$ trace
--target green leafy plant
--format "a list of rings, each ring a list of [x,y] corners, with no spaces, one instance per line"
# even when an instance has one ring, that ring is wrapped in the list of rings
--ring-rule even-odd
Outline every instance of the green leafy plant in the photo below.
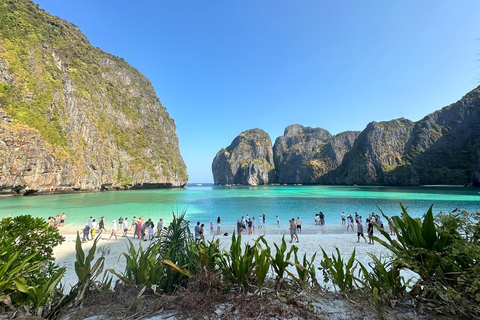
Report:
[[[287,246],[284,235],[282,237],[282,241],[279,247],[275,242],[274,245],[276,250],[275,254],[270,256],[271,261],[271,265],[276,277],[277,283],[277,288],[279,288],[283,282],[285,273],[288,273],[291,277],[295,276],[286,269],[293,264],[290,260],[291,255],[295,250],[296,246],[292,246],[287,252]]]
[[[267,243],[263,236],[262,236],[257,239],[255,243],[256,249],[254,252],[255,257],[254,258],[254,272],[256,276],[257,280],[257,284],[260,290],[262,290],[267,276],[271,266],[271,262],[270,257],[271,255],[270,248]],[[262,242],[265,246],[265,249],[261,244]]]
[[[236,236],[235,231],[232,235],[232,242],[229,250],[224,250],[221,259],[221,267],[226,277],[230,280],[232,284],[236,284],[242,287],[246,287],[251,282],[253,270],[255,266],[254,260],[256,248],[256,246],[245,245],[245,250],[242,250],[241,243],[241,235]]]
[[[32,285],[27,284],[26,278],[20,277],[14,280],[15,285],[18,291],[22,292],[28,295],[29,301],[32,305],[34,310],[34,314],[41,317],[46,306],[47,308],[52,296],[52,294],[56,288],[58,284],[62,278],[66,270],[62,267],[57,273],[52,275],[45,283],[43,283]]]
[[[298,256],[298,248],[294,245],[294,265],[297,272],[298,278],[294,278],[301,284],[304,285],[308,284],[309,280],[311,281],[312,285],[318,284],[316,277],[316,270],[314,265],[314,261],[317,255],[316,251],[308,261],[306,253],[304,253],[303,257],[302,262],[299,261]]]
[[[324,283],[331,281],[334,287],[338,287],[341,292],[345,292],[350,291],[354,289],[355,280],[354,273],[357,265],[354,265],[355,259],[355,249],[347,262],[348,263],[344,263],[338,248],[336,248],[337,255],[336,257],[333,253],[331,259],[326,253],[322,247],[323,259],[320,263],[321,267],[317,268],[322,271],[324,276]]]
[[[405,208],[401,205],[403,212],[403,219],[397,216],[391,217],[394,222],[393,227],[397,235],[396,239],[391,237],[389,233],[377,227],[380,233],[384,236],[385,240],[375,237],[376,241],[390,250],[396,257],[396,262],[404,267],[416,272],[420,277],[426,281],[430,281],[434,279],[441,282],[450,281],[455,281],[454,269],[450,260],[444,258],[454,238],[454,234],[447,232],[438,233],[435,225],[432,210],[432,205],[425,216],[423,223],[420,219],[414,219],[409,216]],[[387,219],[382,211],[382,215]]]
[[[405,208],[401,205],[403,212],[403,219],[394,215],[393,219],[397,238],[393,238],[387,233],[379,229],[385,239],[375,239],[381,244],[388,248],[394,255],[394,267],[398,269],[407,269],[417,273],[419,277],[409,294],[419,299],[427,299],[430,303],[434,302],[435,311],[452,312],[463,315],[468,318],[480,316],[480,294],[480,269],[478,261],[480,254],[479,234],[480,226],[480,214],[470,215],[464,212],[454,214],[438,215],[434,218],[431,206],[425,215],[423,222],[419,219],[414,219],[409,216]]]
[[[162,234],[158,251],[160,260],[164,267],[164,271],[162,280],[159,284],[160,288],[165,292],[172,292],[179,286],[185,285],[191,275],[198,271],[198,262],[193,251],[194,245],[194,238],[191,233],[189,226],[189,222],[185,218],[186,211],[184,211],[178,216],[172,212],[173,220],[167,228]]]
[[[92,246],[86,256],[83,250],[80,237],[77,231],[76,246],[75,245],[76,253],[76,260],[74,265],[76,274],[78,279],[77,283],[72,289],[71,293],[76,294],[74,304],[79,305],[86,295],[90,289],[90,285],[94,283],[95,279],[102,273],[105,259],[104,257],[101,257],[92,265],[95,256],[96,246],[100,236],[97,236]]]
[[[220,240],[218,239],[214,241],[210,241],[206,244],[202,242],[191,249],[197,256],[200,266],[205,267],[212,271],[218,270],[219,266],[219,262],[221,254],[220,245]]]
[[[130,239],[128,239],[128,251],[123,253],[126,260],[125,272],[121,275],[112,269],[107,270],[115,275],[125,282],[150,287],[157,285],[163,276],[163,269],[161,265],[161,261],[158,255],[159,242],[149,246],[145,251],[140,243],[139,247],[137,252],[134,245]]]
[[[4,301],[8,301],[11,306],[24,302],[22,299],[13,297],[13,302],[11,297],[17,292],[17,288],[15,285],[15,281],[25,280],[26,276],[28,278],[33,277],[34,273],[41,267],[41,262],[33,262],[30,260],[34,259],[37,253],[33,253],[28,256],[26,256],[22,259],[18,259],[22,252],[17,251],[12,247],[0,247],[0,256],[2,263],[0,266],[0,298]]]
[[[23,215],[15,217],[7,217],[0,220],[0,247],[13,247],[16,251],[20,252],[18,258],[22,259],[33,252],[37,253],[34,259],[36,261],[45,261],[54,262],[53,248],[62,243],[65,239],[59,232],[58,228],[51,228],[43,218],[38,218],[27,215]]]
[[[407,287],[404,278],[400,274],[399,269],[395,267],[392,261],[385,261],[368,252],[368,254],[373,261],[369,263],[370,270],[359,261],[358,264],[360,268],[358,272],[360,279],[359,281],[366,287],[372,291],[375,300],[377,303],[380,292],[390,299],[399,294],[405,294]]]
[[[64,273],[64,269],[54,265],[53,248],[65,240],[59,233],[57,229],[51,228],[44,219],[26,216],[8,217],[0,220],[0,263],[0,300],[9,307],[24,306],[27,310],[31,310],[38,315],[44,316],[51,311],[54,296],[61,296],[56,288]]]

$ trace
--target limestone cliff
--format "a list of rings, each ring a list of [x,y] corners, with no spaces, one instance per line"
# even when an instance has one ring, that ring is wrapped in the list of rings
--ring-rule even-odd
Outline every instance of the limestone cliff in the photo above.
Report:
[[[265,131],[258,129],[251,129],[243,132],[233,140],[233,142],[226,148],[222,148],[216,155],[213,161],[212,168],[213,176],[215,184],[231,184],[260,185],[274,182],[275,175],[274,168],[272,145],[271,139]]]
[[[407,181],[401,181],[397,175],[392,174],[395,170],[405,164],[403,157],[405,153],[406,145],[414,125],[412,121],[405,119],[398,119],[396,120],[381,122],[372,122],[362,131],[354,143],[352,149],[345,157],[341,167],[334,173],[340,183],[364,185],[393,185],[400,184],[405,185],[416,184],[416,181],[411,182]]]
[[[275,182],[291,184],[341,184],[374,185],[465,185],[480,186],[480,86],[470,92],[457,102],[433,113],[416,122],[405,119],[399,119],[381,122],[372,122],[361,132],[346,132],[333,136],[324,129],[292,125],[286,128],[284,135],[276,139],[273,149],[276,177]],[[221,174],[217,172],[217,179],[221,181]]]
[[[59,18],[50,15],[29,0],[0,0],[0,194],[14,194],[83,191],[91,191],[114,188],[179,187],[185,185],[188,179],[185,165],[179,151],[175,123],[161,103],[148,79],[121,58],[116,57],[90,45],[87,39],[77,27]]]
[[[416,123],[412,133],[412,138],[409,143],[405,161],[410,164],[418,178],[418,184],[450,184],[459,185],[472,184],[478,186],[479,169],[480,125],[480,87],[477,87],[457,102],[433,113],[428,115]]]
[[[286,128],[283,136],[277,138],[273,147],[275,163],[275,167],[278,183],[294,184],[299,183],[306,184],[325,183],[324,179],[326,174],[335,169],[341,164],[344,156],[351,148],[358,132],[346,132],[333,136],[327,131],[321,128],[304,127],[297,124]]]

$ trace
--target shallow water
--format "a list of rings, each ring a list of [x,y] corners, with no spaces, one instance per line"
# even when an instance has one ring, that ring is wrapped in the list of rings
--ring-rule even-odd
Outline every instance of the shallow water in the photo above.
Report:
[[[343,211],[348,215],[357,212],[364,217],[373,212],[380,213],[378,207],[389,216],[401,213],[400,202],[408,209],[408,213],[414,217],[422,217],[432,203],[434,214],[441,211],[450,212],[456,208],[470,212],[480,212],[480,196],[479,189],[455,187],[374,187],[330,186],[236,186],[229,187],[211,186],[193,186],[180,189],[137,190],[23,197],[0,198],[0,216],[28,214],[34,216],[47,218],[63,212],[67,214],[67,227],[76,228],[83,226],[90,216],[97,218],[104,216],[108,227],[112,220],[121,217],[145,216],[156,222],[161,217],[167,222],[172,219],[172,213],[180,214],[185,210],[187,220],[204,222],[207,230],[212,220],[216,226],[216,219],[220,216],[224,227],[235,225],[236,220],[245,215],[258,218],[261,214],[266,213],[266,224],[272,226],[276,224],[275,215],[279,216],[281,225],[285,225],[288,219],[300,216],[306,225],[314,225],[314,215],[321,210],[325,215],[326,225],[340,225],[340,215]]]

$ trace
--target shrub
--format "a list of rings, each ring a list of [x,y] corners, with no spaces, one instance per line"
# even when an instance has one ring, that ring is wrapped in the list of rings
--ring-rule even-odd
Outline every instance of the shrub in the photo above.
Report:
[[[323,255],[323,259],[320,263],[321,267],[317,268],[322,271],[324,276],[324,283],[331,281],[334,287],[338,287],[341,292],[345,292],[350,291],[354,289],[354,280],[356,279],[354,276],[354,271],[357,265],[354,265],[355,259],[355,249],[353,252],[347,263],[344,263],[338,248],[336,248],[337,255],[336,257],[333,253],[331,258],[327,255],[323,248],[321,248]]]
[[[414,219],[409,216],[405,208],[401,205],[403,212],[403,218],[395,216],[392,218],[397,239],[392,238],[388,233],[377,227],[386,240],[375,238],[378,242],[386,247],[395,255],[393,263],[396,268],[408,269],[418,274],[419,278],[410,293],[420,299],[427,299],[435,305],[435,311],[462,313],[469,317],[478,317],[480,313],[480,294],[480,269],[479,265],[480,247],[478,233],[480,229],[479,214],[471,215],[464,213],[441,215],[434,218],[431,205],[425,216],[423,222],[419,219]]]
[[[4,218],[0,220],[0,246],[4,247],[8,246],[14,248],[14,250],[20,252],[18,258],[22,259],[27,256],[32,252],[38,252],[34,261],[45,261],[54,262],[53,251],[54,247],[62,243],[65,239],[59,232],[58,228],[51,228],[43,218],[36,218],[26,214],[21,216]]]
[[[246,287],[252,282],[252,276],[255,265],[254,258],[255,258],[256,246],[245,245],[245,250],[242,250],[241,245],[241,233],[237,237],[234,231],[232,235],[232,242],[229,250],[224,250],[221,259],[221,267],[226,277],[232,284],[241,286],[242,287]]]
[[[44,219],[25,215],[12,218],[8,217],[0,220],[0,266],[0,301],[11,308],[22,306],[38,316],[48,315],[55,307],[56,297],[60,295],[58,285],[66,269],[54,265],[53,248],[65,240],[59,233],[57,229],[51,228]]]

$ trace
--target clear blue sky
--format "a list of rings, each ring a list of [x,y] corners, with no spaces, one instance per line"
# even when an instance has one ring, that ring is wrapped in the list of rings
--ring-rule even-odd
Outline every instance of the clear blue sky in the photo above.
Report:
[[[480,83],[480,1],[446,1],[432,0],[393,1],[379,0],[281,1],[277,0],[239,1],[182,1],[144,0],[140,1],[72,0],[36,0],[40,7],[51,13],[78,25],[93,45],[126,60],[150,79],[161,101],[176,122],[181,152],[186,163],[191,182],[212,182],[211,164],[216,153],[223,147],[227,147],[240,132],[259,127],[269,134],[273,142],[291,124],[325,128],[333,134],[348,130],[363,130],[368,123],[404,117],[414,121],[457,100]]]

